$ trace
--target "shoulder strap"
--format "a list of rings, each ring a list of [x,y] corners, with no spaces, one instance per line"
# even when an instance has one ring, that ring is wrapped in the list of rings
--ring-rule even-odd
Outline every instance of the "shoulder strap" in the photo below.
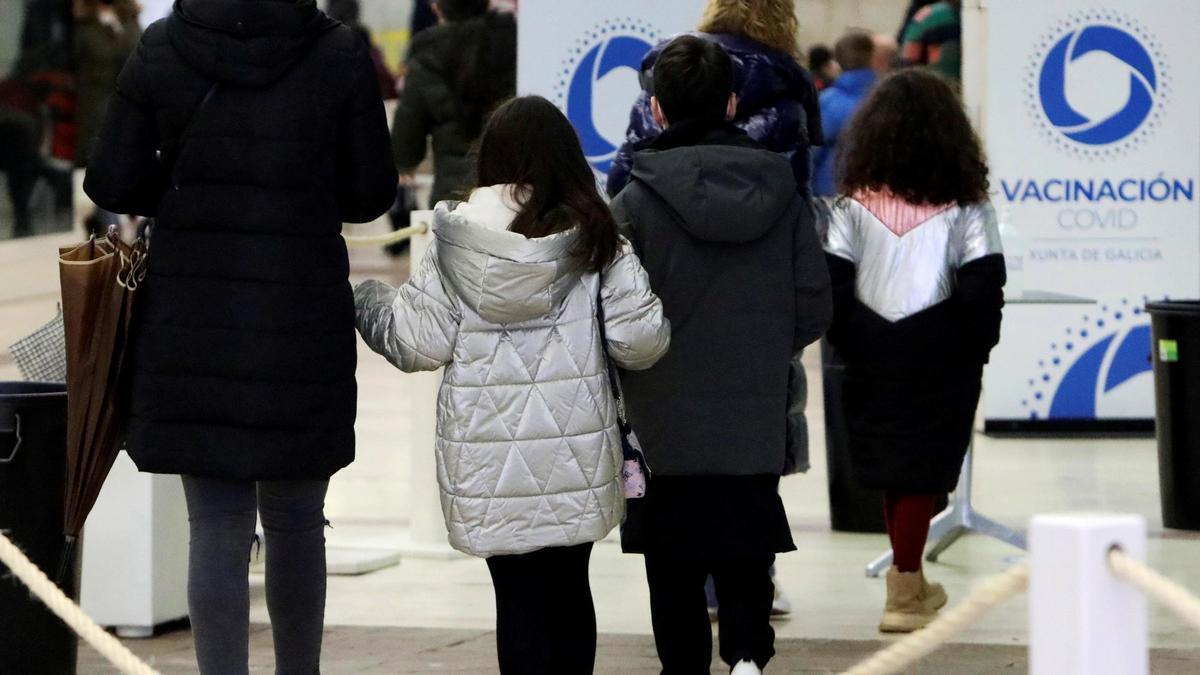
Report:
[[[596,297],[596,316],[602,357],[604,361],[617,411],[618,426],[627,437],[630,432],[630,426],[626,413],[619,379],[615,365],[609,357],[607,351],[606,322],[603,301],[603,292],[604,280],[603,273],[598,273],[598,289]]]
[[[178,169],[185,140],[192,129],[201,112],[210,102],[219,88],[219,82],[214,82],[209,88],[199,104],[195,107],[174,143],[173,156],[169,158],[171,169],[171,181],[173,185],[178,183]]]

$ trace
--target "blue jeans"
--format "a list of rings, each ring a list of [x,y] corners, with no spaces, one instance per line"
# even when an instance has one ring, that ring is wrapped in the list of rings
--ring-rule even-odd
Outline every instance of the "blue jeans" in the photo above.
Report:
[[[266,576],[267,605],[273,629],[277,675],[315,675],[319,672],[326,590],[326,574],[324,528],[326,524],[323,509],[329,481],[238,481],[186,476],[182,477],[188,507],[190,530],[188,601],[198,663],[201,675],[245,675],[248,671],[249,649],[249,591],[248,568],[257,515],[261,514],[268,552]]]

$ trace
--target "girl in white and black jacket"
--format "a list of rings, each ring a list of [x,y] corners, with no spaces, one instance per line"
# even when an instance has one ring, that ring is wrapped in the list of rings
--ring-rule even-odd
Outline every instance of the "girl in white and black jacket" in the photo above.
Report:
[[[853,120],[841,160],[840,196],[832,203],[825,246],[834,287],[835,319],[828,337],[847,364],[844,404],[854,471],[864,486],[885,490],[885,516],[896,562],[887,577],[888,597],[880,629],[886,632],[910,632],[926,625],[947,601],[943,587],[925,581],[920,564],[936,496],[953,490],[969,443],[981,389],[982,369],[999,338],[1005,269],[995,213],[988,199],[988,171],[979,141],[953,88],[941,77],[927,70],[911,69],[884,79]]]

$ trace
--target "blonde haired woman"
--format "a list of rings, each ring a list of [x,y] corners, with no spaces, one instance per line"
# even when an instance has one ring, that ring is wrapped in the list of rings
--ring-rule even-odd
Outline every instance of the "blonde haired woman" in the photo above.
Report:
[[[736,91],[738,98],[737,112],[733,122],[766,149],[790,157],[799,191],[809,194],[809,146],[822,138],[817,91],[808,72],[799,64],[798,23],[793,0],[710,0],[696,34],[721,45],[733,59]],[[651,111],[653,68],[669,39],[652,49],[641,64],[641,79],[644,90],[634,104],[625,141],[619,150],[608,173],[607,192],[614,197],[628,183],[634,151],[650,146],[662,132]]]

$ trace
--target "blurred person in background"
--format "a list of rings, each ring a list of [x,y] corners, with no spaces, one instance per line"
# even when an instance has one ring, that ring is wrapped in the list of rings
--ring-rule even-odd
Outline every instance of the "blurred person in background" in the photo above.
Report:
[[[901,58],[906,66],[926,66],[957,82],[961,73],[961,35],[962,29],[961,0],[944,0],[925,6],[916,12],[903,33]]]
[[[17,4],[22,9],[19,51],[5,78],[0,83],[0,170],[5,175],[12,216],[12,236],[30,235],[46,224],[52,224],[56,230],[70,227],[72,190],[71,169],[75,154],[75,78],[71,61],[72,20],[70,4],[53,0],[28,0]],[[37,198],[39,185],[47,186],[54,199],[50,210],[38,211],[42,201]]]
[[[77,121],[78,135],[75,160],[76,167],[86,167],[93,141],[115,89],[118,76],[126,61],[139,42],[142,32],[138,19],[141,8],[135,0],[75,0],[73,4],[75,21],[75,55],[77,67]]]
[[[770,151],[785,155],[792,163],[799,191],[809,193],[809,147],[822,139],[817,91],[809,74],[799,63],[798,31],[799,25],[793,0],[762,0],[750,3],[743,0],[709,0],[696,35],[721,45],[733,60],[737,109],[733,123],[747,132],[750,137]],[[644,59],[641,66],[642,91],[632,109],[625,141],[619,149],[608,175],[607,192],[611,196],[618,194],[629,181],[634,152],[649,146],[663,131],[652,114],[651,105],[654,66],[669,39],[655,47]]]
[[[361,21],[361,6],[359,0],[330,0],[327,7],[326,12],[330,18],[341,22],[353,30],[368,47],[380,87],[381,95],[384,100],[392,100],[397,98],[397,79],[386,63],[382,50],[375,44],[370,31]]]
[[[40,113],[41,105],[36,96],[28,86],[18,80],[0,81],[0,150],[0,173],[4,173],[12,214],[12,228],[10,234],[14,237],[28,236],[33,230],[33,214],[31,208],[31,199],[35,185],[42,172],[43,159],[40,149],[43,126]]]
[[[939,1],[940,0],[912,0],[900,24],[896,38],[898,44],[903,42],[904,36],[907,29],[914,18],[922,9]]]
[[[927,69],[903,69],[883,79],[857,112],[845,134],[839,198],[831,204],[825,247],[834,290],[834,320],[827,337],[847,364],[842,395],[853,473],[864,487],[885,491],[884,516],[895,560],[887,575],[887,595],[879,629],[884,632],[912,632],[929,624],[948,600],[943,586],[925,580],[922,558],[937,497],[954,489],[971,439],[984,366],[999,340],[1006,270],[995,210],[990,203],[988,171],[981,144],[949,80]]]
[[[188,605],[201,675],[246,675],[249,655],[249,549],[261,514],[267,547],[266,592],[278,673],[319,673],[326,591],[324,501],[330,477],[354,459],[357,394],[354,308],[342,222],[368,222],[383,214],[395,199],[397,175],[389,154],[386,117],[371,55],[358,34],[321,13],[313,0],[178,0],[170,17],[150,25],[122,73],[90,158],[84,188],[97,205],[114,212],[156,217],[151,255],[132,338],[132,396],[127,448],[141,472],[182,474],[190,526]]]
[[[433,7],[433,0],[414,0],[412,12],[410,20],[410,34],[409,39],[412,40],[419,33],[438,24],[438,17]]]
[[[395,161],[402,175],[410,175],[425,159],[429,142],[432,136],[434,180],[431,202],[435,203],[448,199],[464,197],[475,183],[475,166],[469,154],[480,136],[491,111],[516,93],[516,23],[513,15],[490,10],[488,0],[436,0],[432,5],[440,20],[439,25],[423,31],[412,39],[404,79],[392,128],[392,144]]]
[[[73,12],[75,23],[75,55],[77,67],[77,128],[78,132],[74,161],[76,167],[85,169],[92,148],[92,144],[116,87],[118,77],[129,56],[136,48],[142,33],[138,18],[141,9],[135,0],[73,0]],[[95,235],[103,235],[110,225],[121,223],[121,216],[97,207],[85,220],[85,228]]]
[[[871,34],[861,31],[854,31],[840,38],[835,46],[835,57],[843,73],[821,94],[820,99],[824,144],[813,149],[813,191],[815,195],[825,197],[837,195],[837,183],[836,168],[840,136],[876,81],[878,76],[873,68],[875,44]]]
[[[893,36],[875,32],[872,36],[874,47],[874,56],[872,62],[872,67],[880,77],[899,65],[899,44]]]
[[[839,67],[830,48],[822,43],[810,48],[807,55],[809,68],[818,91],[822,91],[832,84],[840,73]]]

